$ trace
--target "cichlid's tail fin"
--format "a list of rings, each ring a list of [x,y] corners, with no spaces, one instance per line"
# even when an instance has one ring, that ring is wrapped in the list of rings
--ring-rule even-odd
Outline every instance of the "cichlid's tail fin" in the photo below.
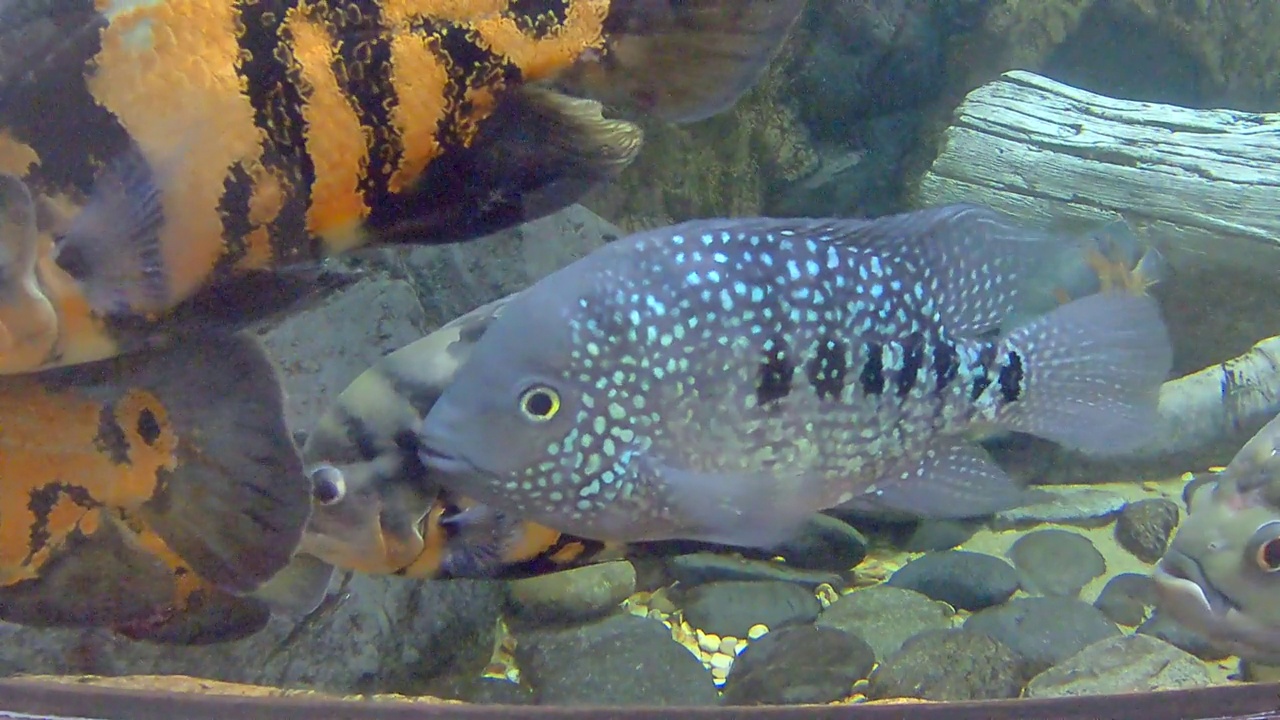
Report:
[[[1094,455],[1111,455],[1132,451],[1153,439],[1160,388],[1172,368],[1172,347],[1155,299],[1126,292],[1098,293],[1070,302],[1011,332],[1004,344],[1000,356],[1011,359],[1002,365],[1001,374],[1008,373],[1010,391],[1016,391],[1017,398],[1000,408],[995,419],[1003,427],[1036,435]]]

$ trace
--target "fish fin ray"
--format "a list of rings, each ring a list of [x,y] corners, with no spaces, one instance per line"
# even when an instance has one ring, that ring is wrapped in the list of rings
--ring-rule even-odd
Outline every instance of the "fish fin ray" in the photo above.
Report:
[[[297,554],[281,571],[257,588],[249,596],[267,604],[273,614],[295,621],[303,619],[317,609],[326,597],[336,571],[335,567],[311,555]]]
[[[650,462],[649,469],[662,487],[674,514],[685,520],[687,529],[670,537],[645,539],[684,539],[750,548],[773,548],[795,538],[823,503],[812,494],[818,484],[805,481],[784,481],[768,473],[734,476],[675,468],[658,462]]]
[[[1013,331],[1002,346],[1021,355],[1025,374],[1019,398],[997,410],[996,421],[1007,429],[1029,433],[1096,456],[1121,454],[1137,449],[1152,439],[1157,426],[1160,389],[1172,366],[1172,346],[1156,300],[1128,293],[1099,293],[1072,301]]]
[[[555,81],[572,92],[675,122],[695,122],[728,109],[757,81],[781,47],[805,5],[805,0],[696,0],[681,2],[666,0],[613,0],[609,7],[604,51],[589,53]]]
[[[243,594],[254,590],[283,569],[292,558],[311,513],[311,484],[285,420],[284,395],[278,372],[260,345],[247,335],[233,335],[186,342],[170,350],[146,353],[131,371],[128,386],[145,388],[161,401],[168,417],[163,421],[177,438],[176,467],[163,473],[155,494],[139,508],[143,519],[204,578],[228,592]]]
[[[883,507],[931,519],[962,519],[986,516],[1033,502],[1035,497],[1001,469],[980,449],[958,439],[939,438],[930,444],[924,455],[905,460],[885,472],[876,482],[873,490],[854,499],[851,504],[864,508]]]
[[[104,316],[163,310],[168,306],[170,294],[160,236],[165,219],[159,176],[135,143],[130,148],[107,164],[98,176],[84,205],[71,219],[65,231],[55,244],[54,261],[81,285],[92,307]]]

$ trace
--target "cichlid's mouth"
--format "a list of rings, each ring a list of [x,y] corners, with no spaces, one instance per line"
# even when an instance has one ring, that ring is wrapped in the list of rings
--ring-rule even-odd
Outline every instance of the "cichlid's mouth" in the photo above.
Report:
[[[1180,616],[1185,614],[1202,616],[1221,622],[1233,610],[1238,611],[1238,607],[1224,594],[1216,589],[1208,580],[1198,562],[1190,556],[1170,547],[1154,569],[1152,575],[1162,602],[1172,608],[1171,612]]]
[[[430,470],[447,475],[456,475],[475,471],[474,465],[464,458],[443,451],[429,445],[420,436],[419,441],[418,454],[420,461]]]
[[[1153,570],[1152,576],[1156,585],[1159,607],[1187,627],[1197,632],[1213,644],[1231,653],[1267,664],[1280,664],[1280,629],[1250,615],[1236,603],[1208,582],[1199,563],[1193,558],[1171,548]]]

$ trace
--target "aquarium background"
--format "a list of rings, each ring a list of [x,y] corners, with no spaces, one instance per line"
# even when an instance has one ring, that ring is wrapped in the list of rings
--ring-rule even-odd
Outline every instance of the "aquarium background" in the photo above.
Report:
[[[0,623],[0,674],[176,675],[339,694],[392,693],[489,703],[687,705],[856,702],[900,696],[949,701],[1156,690],[1243,681],[1266,669],[1247,668],[1153,610],[1148,574],[1181,517],[1183,473],[1224,465],[1261,422],[1159,462],[1080,466],[1043,443],[1020,439],[992,441],[992,450],[1016,475],[1058,488],[1047,502],[984,521],[922,521],[851,513],[797,541],[784,563],[708,550],[633,558],[519,581],[429,581],[355,576],[298,626],[280,619],[249,639],[201,647],[169,647],[129,641],[103,630],[45,630]],[[1246,0],[811,0],[805,16],[763,80],[729,112],[686,127],[647,122],[645,149],[619,180],[592,192],[578,207],[480,241],[448,247],[367,251],[343,260],[375,274],[316,308],[262,329],[261,336],[286,375],[290,423],[302,436],[331,399],[371,363],[482,303],[507,295],[623,233],[692,218],[747,215],[872,216],[913,208],[918,181],[940,152],[943,134],[965,94],[1018,68],[1110,97],[1258,113],[1280,112],[1280,7]],[[1240,267],[1208,254],[1201,265],[1185,263],[1155,288],[1174,336],[1176,376],[1234,357],[1275,332],[1276,266]]]

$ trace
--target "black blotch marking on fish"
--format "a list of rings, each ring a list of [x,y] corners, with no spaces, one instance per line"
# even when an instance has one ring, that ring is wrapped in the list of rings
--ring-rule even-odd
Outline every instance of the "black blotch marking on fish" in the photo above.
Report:
[[[246,84],[248,100],[254,109],[256,125],[265,131],[263,164],[286,179],[290,187],[281,210],[271,224],[270,236],[276,261],[301,260],[295,228],[306,227],[306,213],[316,178],[314,163],[306,149],[307,122],[303,114],[304,99],[300,89],[302,82],[290,60],[293,38],[283,23],[283,14],[288,8],[287,3],[238,1],[236,5],[244,31],[237,39],[241,50],[235,70]],[[306,250],[311,258],[320,255],[320,238],[310,238]],[[312,13],[321,13],[327,9],[323,2],[311,6]]]
[[[924,338],[921,333],[915,332],[908,336],[902,344],[903,352],[902,367],[896,378],[897,395],[904,398],[915,385],[919,372],[923,365],[924,357]]]
[[[508,0],[508,13],[520,31],[538,39],[546,37],[565,24],[572,0]]]
[[[1007,402],[1014,402],[1020,398],[1022,390],[1022,381],[1024,377],[1024,371],[1020,354],[1015,351],[1009,351],[1006,355],[1005,362],[1001,365],[997,380],[1003,399]]]
[[[363,461],[370,461],[376,459],[380,454],[377,438],[367,425],[362,418],[351,413],[340,404],[336,406],[337,419],[343,428],[346,439],[356,450]]]
[[[987,345],[979,352],[977,365],[975,369],[975,374],[970,393],[970,401],[977,401],[991,383],[990,370],[995,358],[996,351],[994,345]]]
[[[102,506],[88,492],[85,488],[60,482],[52,482],[36,488],[32,488],[28,493],[28,508],[31,513],[33,520],[30,530],[28,552],[23,562],[24,565],[29,564],[36,553],[40,552],[47,544],[50,538],[49,525],[50,514],[64,495],[76,505],[87,510]]]
[[[115,465],[128,465],[130,462],[127,439],[124,430],[119,424],[115,416],[115,407],[113,403],[107,403],[99,409],[98,428],[94,438],[94,446],[100,452],[105,452]]]
[[[864,393],[871,395],[879,395],[883,393],[885,386],[885,380],[883,370],[883,346],[879,343],[872,342],[865,345],[865,350],[867,358],[860,373],[859,380]]]
[[[136,430],[141,439],[149,446],[153,446],[161,434],[161,428],[158,421],[153,412],[149,409],[144,408],[137,419]]]
[[[225,251],[218,259],[215,268],[215,277],[228,275],[230,270],[248,254],[248,236],[254,229],[254,225],[250,220],[250,204],[254,189],[253,180],[241,162],[237,162],[231,168],[224,182],[222,195],[218,204],[218,213],[222,222]]]
[[[98,11],[93,0],[60,0],[56,3],[16,2],[0,4],[0,58],[4,58],[0,91],[0,124],[18,141],[29,145],[39,157],[26,178],[34,193],[63,191],[71,186],[88,195],[101,165],[125,152],[131,139],[119,119],[91,96],[86,79],[93,76],[94,60],[102,50],[101,35],[108,19]],[[93,138],[91,143],[68,141],[76,138]]]
[[[795,370],[795,365],[791,358],[792,353],[785,339],[779,336],[774,336],[767,340],[764,346],[764,358],[760,366],[756,388],[757,406],[764,407],[785,397],[790,393]]]
[[[940,341],[933,346],[932,363],[931,370],[935,379],[935,389],[940,392],[945,389],[956,376],[959,368],[959,360],[958,353],[953,345],[945,341]]]
[[[468,322],[462,325],[458,330],[459,334],[459,338],[457,342],[470,345],[474,345],[484,334],[487,330],[491,321],[487,319]],[[452,350],[454,344],[450,343],[450,350]]]
[[[421,417],[425,417],[439,399],[442,389],[422,382],[410,377],[394,374],[388,369],[384,369],[382,373],[396,395],[407,401]]]
[[[332,17],[335,35],[342,39],[333,62],[335,75],[344,94],[351,100],[361,124],[366,131],[369,161],[358,185],[367,208],[377,208],[389,198],[389,178],[403,157],[404,145],[392,117],[392,111],[400,103],[392,80],[393,66],[390,34],[382,30],[383,22],[380,3],[348,0]]]
[[[847,366],[847,345],[829,335],[820,342],[816,356],[810,360],[806,367],[806,376],[819,398],[825,400],[839,398],[846,384]]]

